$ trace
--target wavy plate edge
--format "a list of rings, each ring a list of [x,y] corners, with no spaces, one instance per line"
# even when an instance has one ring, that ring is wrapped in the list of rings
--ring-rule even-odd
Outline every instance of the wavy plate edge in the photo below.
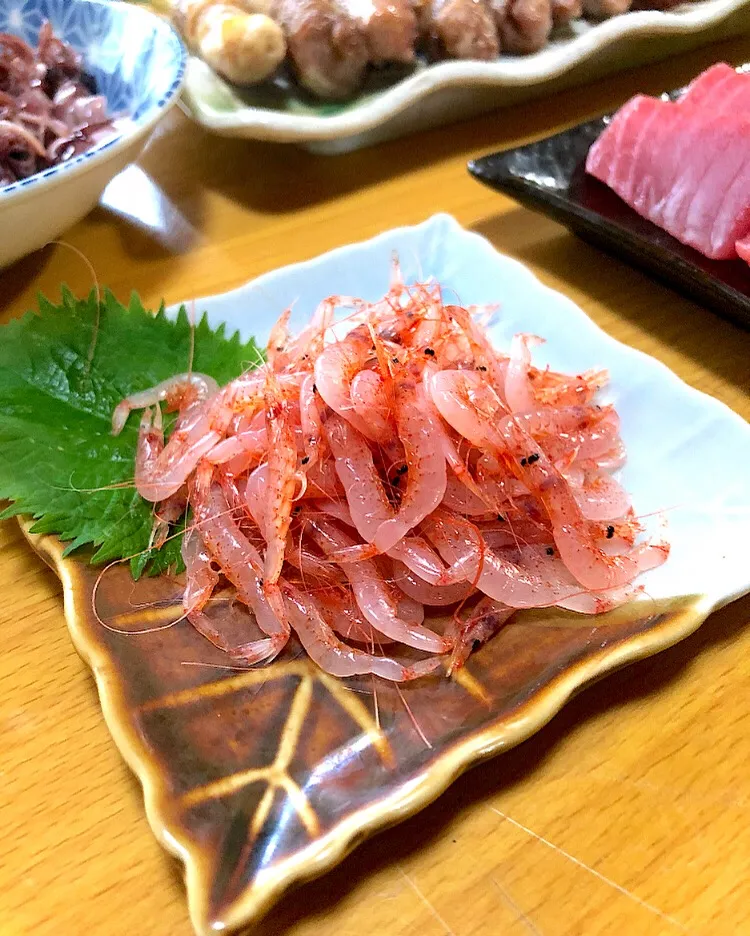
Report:
[[[328,117],[289,114],[252,105],[230,112],[219,112],[206,106],[196,88],[195,69],[208,67],[190,55],[183,95],[189,111],[196,121],[207,129],[220,134],[242,136],[278,142],[308,142],[333,140],[365,133],[385,123],[432,93],[450,88],[479,87],[513,87],[544,82],[558,77],[619,40],[693,34],[716,25],[749,4],[749,0],[703,0],[677,12],[635,11],[597,24],[580,36],[526,58],[509,58],[490,63],[455,61],[434,64],[373,96],[372,100],[344,113]],[[542,68],[538,62],[550,60],[549,64]]]

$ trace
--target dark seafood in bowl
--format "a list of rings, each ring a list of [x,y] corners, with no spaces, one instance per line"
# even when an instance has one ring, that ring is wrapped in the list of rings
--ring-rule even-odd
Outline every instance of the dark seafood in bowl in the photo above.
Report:
[[[44,169],[63,163],[106,139],[115,132],[115,123],[108,113],[106,97],[95,93],[92,80],[85,72],[83,58],[71,46],[55,36],[49,22],[41,27],[36,49],[12,34],[0,33],[0,185],[7,185],[29,177]]]

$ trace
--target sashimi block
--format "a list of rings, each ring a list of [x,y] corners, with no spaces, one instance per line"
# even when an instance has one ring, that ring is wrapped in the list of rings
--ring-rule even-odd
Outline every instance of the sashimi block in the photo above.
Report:
[[[680,107],[691,106],[713,113],[715,116],[735,114],[739,116],[745,113],[750,114],[750,74],[740,73],[725,63],[718,63],[705,71],[693,80],[682,97],[677,102]]]
[[[750,264],[750,236],[736,242],[736,249],[738,256],[749,264]]]
[[[664,174],[654,175],[653,141],[649,139],[653,129],[666,122],[671,123],[679,119],[680,113],[674,104],[639,94],[626,103],[614,116],[605,130],[590,148],[586,162],[586,171],[614,189],[623,199],[633,206],[634,187],[646,178],[653,178],[657,182]]]
[[[713,259],[724,259],[736,256],[736,243],[750,233],[750,117],[714,115],[695,108],[681,108],[663,101],[639,96],[620,110],[588,153],[587,170],[608,185],[640,214],[666,230],[679,240]],[[632,166],[633,153],[637,164]]]
[[[684,160],[689,147],[689,135],[677,131],[683,120],[683,111],[674,105],[669,104],[662,108],[654,110],[654,119],[645,123],[639,132],[644,139],[638,151],[637,165],[632,166],[633,180],[627,202],[641,214],[649,210],[652,220],[657,221],[672,191],[672,185]],[[654,164],[660,169],[657,173],[653,169]]]

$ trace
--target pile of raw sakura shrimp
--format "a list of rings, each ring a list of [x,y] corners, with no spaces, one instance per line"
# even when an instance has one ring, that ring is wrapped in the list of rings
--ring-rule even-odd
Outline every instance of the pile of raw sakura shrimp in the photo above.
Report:
[[[615,408],[595,402],[607,373],[597,370],[571,376],[532,366],[530,350],[541,338],[516,334],[506,354],[493,348],[484,325],[495,310],[448,305],[437,282],[405,286],[395,265],[392,288],[378,303],[336,296],[322,302],[301,334],[290,336],[288,309],[272,330],[265,363],[221,388],[209,377],[190,372],[121,401],[113,417],[114,432],[120,431],[131,410],[143,408],[135,465],[136,490],[155,506],[155,542],[163,542],[172,522],[191,509],[182,552],[186,567],[184,615],[201,634],[243,667],[274,659],[294,632],[312,661],[337,677],[368,673],[402,682],[436,671],[453,672],[518,609],[555,606],[588,615],[608,611],[636,595],[636,576],[665,562],[670,547],[663,541],[646,541],[626,493],[613,475],[626,459]],[[212,595],[219,584],[233,591],[232,605],[247,619],[247,641],[229,642],[212,610]],[[161,402],[179,415],[167,443],[164,439]],[[349,313],[332,329],[336,311]]]

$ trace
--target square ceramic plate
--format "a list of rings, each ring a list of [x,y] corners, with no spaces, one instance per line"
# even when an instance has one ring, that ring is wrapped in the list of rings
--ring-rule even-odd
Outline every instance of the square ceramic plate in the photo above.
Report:
[[[199,59],[191,56],[187,71],[184,99],[194,119],[206,128],[224,135],[303,144],[321,153],[343,152],[429,127],[462,120],[472,115],[575,85],[588,84],[605,75],[684,52],[701,45],[748,31],[748,0],[701,0],[682,3],[668,12],[649,10],[631,12],[597,24],[581,20],[568,29],[558,31],[542,51],[528,56],[502,56],[495,62],[450,61],[420,66],[397,81],[379,77],[351,101],[341,104],[320,103],[296,91],[294,86],[266,85],[241,91],[224,81]]]
[[[573,127],[563,132],[521,147],[492,154],[470,162],[469,171],[478,179],[493,189],[511,196],[524,205],[551,217],[585,240],[636,265],[722,315],[745,327],[750,327],[750,265],[741,260],[710,260],[638,214],[605,184],[585,172],[585,162],[590,147],[606,127],[610,117],[605,116]],[[677,100],[683,88],[663,95],[665,99]]]
[[[293,643],[273,665],[239,673],[185,622],[137,636],[104,630],[92,614],[92,590],[98,572],[76,559],[62,559],[62,545],[52,537],[29,537],[36,549],[56,569],[64,584],[66,617],[77,648],[94,670],[106,721],[122,753],[143,784],[148,819],[161,843],[184,862],[191,917],[199,935],[236,929],[255,920],[291,885],[327,871],[367,836],[420,810],[471,765],[518,743],[543,726],[576,690],[615,668],[663,649],[691,633],[712,610],[750,590],[745,544],[750,506],[750,475],[740,469],[716,485],[716,454],[731,451],[736,465],[750,465],[750,427],[724,405],[688,387],[660,363],[611,339],[568,299],[542,285],[527,269],[444,215],[416,227],[398,230],[262,277],[231,293],[199,301],[212,320],[263,339],[280,310],[294,301],[295,326],[305,320],[319,300],[335,292],[375,299],[387,291],[391,253],[397,250],[408,279],[434,276],[467,303],[501,302],[502,311],[492,337],[502,347],[521,329],[547,336],[539,359],[572,372],[601,364],[612,372],[610,398],[618,408],[630,457],[622,475],[640,513],[667,510],[673,552],[667,564],[643,578],[648,596],[597,619],[553,610],[520,613],[469,661],[457,678],[429,677],[401,687],[368,678],[337,680],[317,670]],[[123,566],[104,575],[95,598],[99,615],[108,622],[136,631],[178,616],[179,584],[166,577],[134,583]]]

